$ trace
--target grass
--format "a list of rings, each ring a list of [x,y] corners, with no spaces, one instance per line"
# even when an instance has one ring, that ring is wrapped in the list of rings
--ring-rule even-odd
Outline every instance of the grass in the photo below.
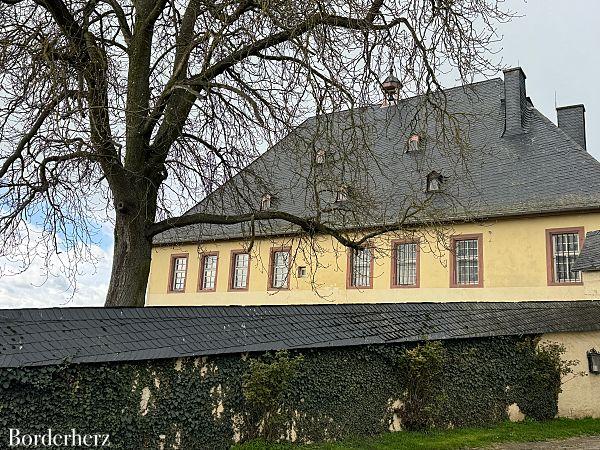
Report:
[[[234,450],[353,450],[357,449],[366,450],[416,450],[420,449],[435,450],[449,450],[478,447],[482,448],[496,443],[507,442],[530,442],[590,435],[600,435],[600,419],[555,419],[550,421],[543,422],[527,421],[519,423],[512,423],[508,422],[488,428],[467,428],[426,432],[408,432],[386,433],[379,436],[368,438],[358,438],[336,443],[326,443],[306,445],[280,444],[268,444],[258,441],[235,446]]]

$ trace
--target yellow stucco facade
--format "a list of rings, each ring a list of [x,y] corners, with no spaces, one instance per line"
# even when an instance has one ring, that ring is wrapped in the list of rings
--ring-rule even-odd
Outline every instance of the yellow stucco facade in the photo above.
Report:
[[[577,361],[576,365],[572,366],[573,373],[567,375],[563,378],[562,391],[559,395],[558,408],[559,417],[582,418],[589,417],[600,418],[600,374],[590,374],[588,369],[587,352],[593,348],[599,351],[600,347],[600,331],[591,332],[576,332],[550,333],[543,335],[543,340],[560,343],[566,348],[563,357],[564,361]]]
[[[231,263],[232,250],[241,250],[248,245],[248,241],[223,241],[193,245],[158,246],[153,249],[151,270],[146,305],[236,305],[377,302],[413,302],[563,300],[587,298],[583,284],[549,285],[547,277],[548,266],[546,229],[582,228],[582,232],[600,229],[600,212],[585,213],[509,218],[478,223],[458,224],[444,231],[448,236],[482,234],[482,287],[450,287],[449,252],[435,244],[437,238],[420,232],[419,286],[412,288],[391,288],[392,259],[390,254],[391,241],[399,237],[383,236],[371,242],[376,249],[373,267],[372,288],[363,289],[347,288],[347,249],[329,237],[319,237],[314,244],[318,249],[316,253],[293,237],[257,239],[252,246],[247,291],[230,291]],[[292,260],[288,290],[269,290],[269,264],[272,247],[291,246]],[[198,291],[201,255],[208,252],[218,252],[216,287],[213,291]],[[169,292],[172,254],[188,254],[185,292]],[[306,267],[306,276],[298,277],[299,266]]]

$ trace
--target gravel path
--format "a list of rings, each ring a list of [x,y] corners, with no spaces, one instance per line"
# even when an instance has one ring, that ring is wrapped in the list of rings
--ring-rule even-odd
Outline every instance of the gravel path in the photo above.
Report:
[[[579,437],[562,440],[554,440],[541,442],[523,443],[509,443],[497,444],[485,449],[504,450],[600,450],[600,436],[589,436],[585,437]]]

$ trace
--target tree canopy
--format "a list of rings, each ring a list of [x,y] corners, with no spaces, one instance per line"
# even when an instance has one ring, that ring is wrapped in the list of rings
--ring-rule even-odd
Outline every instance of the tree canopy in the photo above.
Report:
[[[72,270],[86,253],[99,224],[109,221],[114,228],[114,259],[107,306],[143,306],[154,234],[193,223],[235,223],[274,218],[292,222],[304,229],[336,235],[344,245],[355,246],[362,240],[352,240],[315,217],[296,216],[274,209],[267,211],[240,210],[221,214],[202,212],[182,217],[182,213],[229,178],[308,117],[381,102],[381,82],[391,66],[402,84],[402,95],[444,93],[439,74],[454,70],[460,83],[471,81],[473,76],[498,70],[489,55],[497,39],[495,25],[512,17],[494,0],[354,0],[349,2],[307,1],[199,0],[0,0],[0,230],[4,243],[2,257],[24,253],[42,258],[54,252],[73,251]],[[42,239],[29,239],[32,223],[40,230]],[[444,101],[431,101],[431,108],[444,112]]]

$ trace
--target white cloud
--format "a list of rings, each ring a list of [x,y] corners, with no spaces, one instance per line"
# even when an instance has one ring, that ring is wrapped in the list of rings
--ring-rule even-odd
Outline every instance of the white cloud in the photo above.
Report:
[[[72,254],[66,252],[60,255],[53,255],[47,265],[44,260],[34,258],[27,269],[22,271],[23,261],[16,261],[2,260],[2,274],[0,278],[0,308],[36,308],[59,307],[94,306],[103,306],[110,277],[112,254],[96,245],[92,245],[89,250],[94,259],[94,264],[87,262],[80,263],[77,270],[75,289],[63,271],[61,261],[67,261]]]

